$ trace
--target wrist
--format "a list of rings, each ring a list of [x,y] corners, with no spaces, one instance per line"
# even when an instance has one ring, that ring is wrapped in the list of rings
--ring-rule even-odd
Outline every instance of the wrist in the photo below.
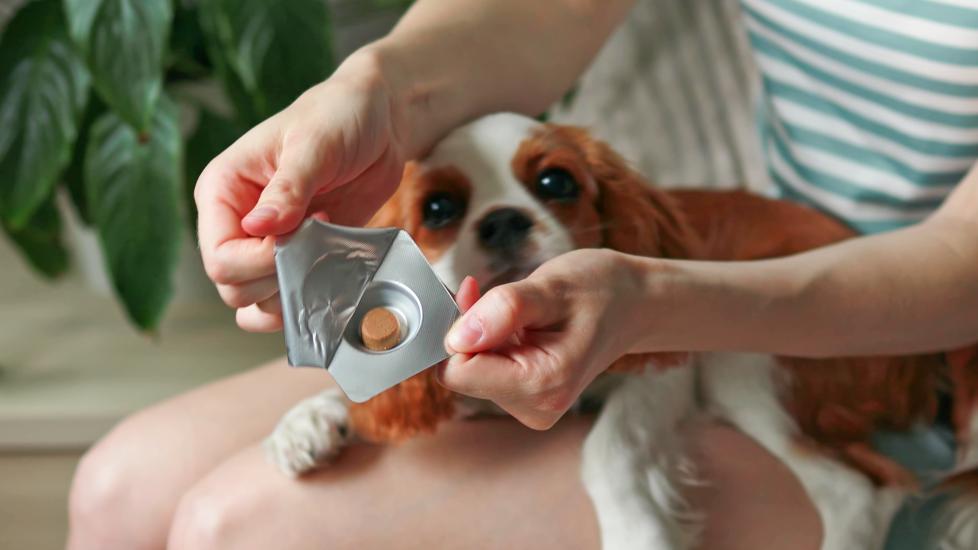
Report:
[[[386,37],[362,48],[350,56],[349,61],[361,75],[386,96],[389,102],[393,131],[408,160],[423,157],[445,133],[466,120],[464,105],[460,105],[457,97],[450,92],[454,87],[448,76],[439,74],[437,78],[432,78],[427,66],[415,64],[412,48],[396,38]]]
[[[643,281],[640,296],[635,302],[645,322],[636,322],[643,332],[636,340],[632,353],[672,351],[721,351],[775,352],[779,345],[777,339],[785,320],[785,312],[797,311],[795,303],[805,287],[805,278],[777,261],[731,262],[682,261],[635,258],[636,270]]]
[[[683,333],[679,326],[680,316],[673,313],[683,308],[684,295],[689,294],[687,287],[691,285],[690,275],[683,267],[682,262],[622,254],[623,269],[631,283],[633,291],[626,298],[626,342],[630,353],[639,353],[680,350],[673,335]]]

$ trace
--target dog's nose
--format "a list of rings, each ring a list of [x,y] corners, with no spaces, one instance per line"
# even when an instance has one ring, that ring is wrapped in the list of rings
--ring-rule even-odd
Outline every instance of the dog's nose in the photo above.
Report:
[[[478,225],[479,240],[483,247],[489,250],[499,252],[514,251],[525,242],[533,223],[529,217],[519,210],[514,208],[501,208],[492,211],[485,215]]]

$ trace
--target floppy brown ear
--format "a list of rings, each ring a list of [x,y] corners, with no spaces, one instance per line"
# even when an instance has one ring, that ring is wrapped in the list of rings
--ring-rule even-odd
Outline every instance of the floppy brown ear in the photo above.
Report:
[[[678,206],[668,194],[651,186],[619,155],[605,143],[590,137],[584,129],[574,129],[578,134],[576,141],[583,149],[588,166],[597,186],[596,208],[599,214],[603,229],[603,246],[623,252],[645,256],[680,259],[699,257],[699,238],[693,229],[686,221]]]
[[[591,174],[597,186],[596,206],[603,229],[603,246],[625,253],[644,256],[677,259],[700,258],[702,245],[698,236],[685,219],[678,206],[669,195],[653,187],[607,144],[593,138],[583,129],[573,127],[574,139],[582,149]],[[689,353],[678,351],[623,356],[608,368],[612,372],[642,371],[649,364],[662,369],[688,364]]]
[[[408,192],[409,185],[405,184],[416,174],[417,166],[415,162],[411,161],[406,164],[399,185],[392,196],[388,199],[367,223],[366,227],[398,227],[402,228],[405,222],[404,218],[403,203]]]

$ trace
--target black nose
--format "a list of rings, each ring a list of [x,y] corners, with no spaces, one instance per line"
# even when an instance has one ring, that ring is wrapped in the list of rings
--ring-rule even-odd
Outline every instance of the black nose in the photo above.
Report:
[[[520,247],[525,241],[533,224],[532,220],[519,210],[512,208],[501,208],[487,213],[479,224],[478,229],[480,242],[486,249],[497,252],[514,251]]]

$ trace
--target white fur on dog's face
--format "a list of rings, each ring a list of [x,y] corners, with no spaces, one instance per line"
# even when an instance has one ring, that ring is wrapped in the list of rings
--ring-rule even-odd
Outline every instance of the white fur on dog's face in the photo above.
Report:
[[[482,118],[457,129],[440,142],[427,158],[418,164],[421,170],[450,166],[460,171],[472,184],[464,216],[461,220],[456,239],[433,264],[436,274],[451,288],[457,288],[464,276],[471,274],[484,289],[499,283],[520,278],[528,274],[545,261],[575,248],[571,234],[514,175],[511,164],[520,144],[543,125],[533,119],[513,114],[497,114]],[[527,216],[533,223],[526,241],[517,255],[505,258],[492,254],[479,245],[479,225],[486,215],[503,208],[515,208]]]

